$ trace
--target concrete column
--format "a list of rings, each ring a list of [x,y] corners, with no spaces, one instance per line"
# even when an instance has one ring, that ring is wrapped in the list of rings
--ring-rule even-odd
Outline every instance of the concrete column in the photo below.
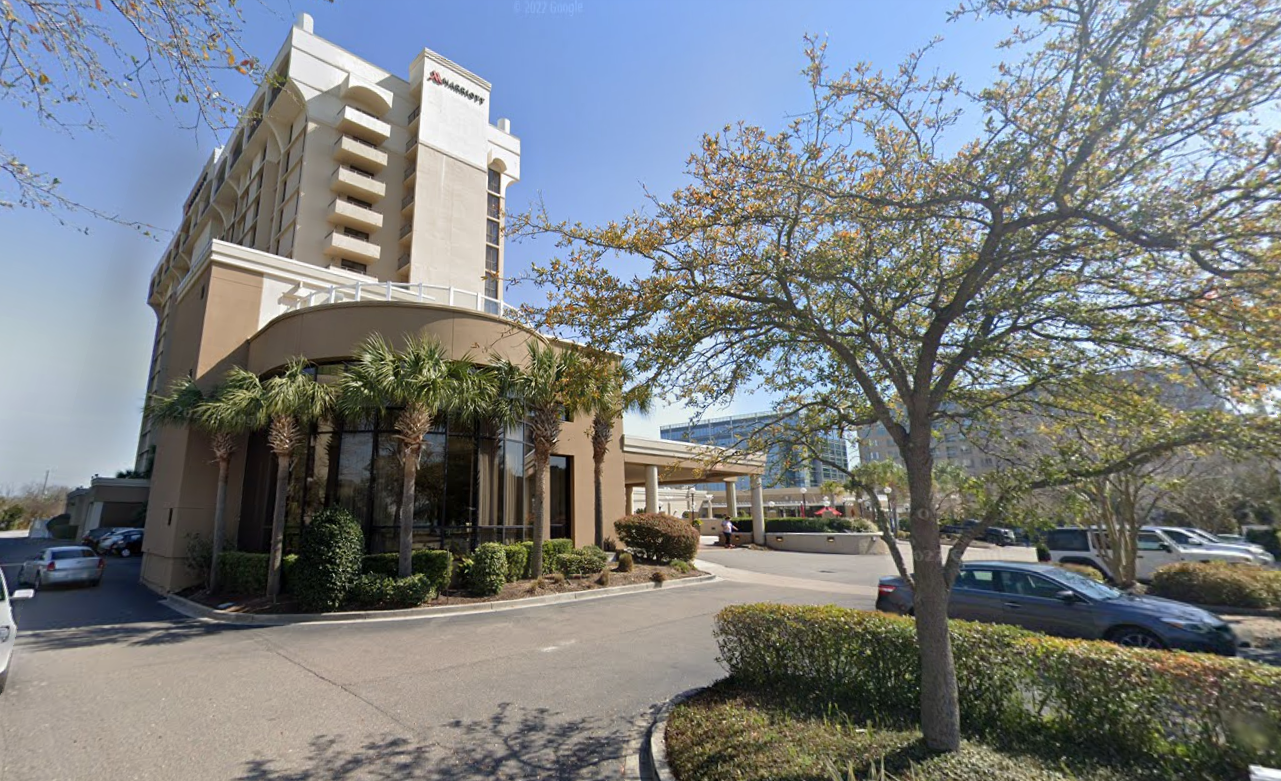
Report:
[[[101,520],[104,504],[103,502],[93,502],[91,506],[85,527],[81,532],[82,535],[90,530],[98,528],[101,524]]]
[[[761,475],[751,475],[750,480],[753,529],[753,542],[758,545],[765,546],[765,527],[763,488]]]
[[[646,470],[645,501],[646,513],[656,513],[659,511],[658,504],[658,465],[647,465]]]
[[[738,517],[738,509],[736,491],[736,480],[725,480],[725,485],[727,508],[727,512],[731,518]]]
[[[706,518],[710,520],[714,517],[713,506],[713,496],[710,494],[708,494],[706,512]]]

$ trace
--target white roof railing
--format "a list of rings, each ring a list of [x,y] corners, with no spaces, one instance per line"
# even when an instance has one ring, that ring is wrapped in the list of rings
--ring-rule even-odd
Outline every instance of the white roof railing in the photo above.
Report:
[[[323,288],[300,296],[288,306],[288,311],[295,311],[309,307],[346,302],[373,301],[386,301],[435,304],[491,314],[510,319],[517,319],[518,309],[499,300],[478,293],[449,286],[435,285],[425,283],[357,282],[352,284]]]

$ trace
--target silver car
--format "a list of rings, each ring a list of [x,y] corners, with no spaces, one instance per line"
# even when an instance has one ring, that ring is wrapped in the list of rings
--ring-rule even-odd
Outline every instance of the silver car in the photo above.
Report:
[[[18,576],[19,585],[28,584],[38,588],[48,585],[61,584],[86,584],[94,587],[101,583],[106,560],[86,546],[66,546],[46,548],[38,558],[23,563]]]

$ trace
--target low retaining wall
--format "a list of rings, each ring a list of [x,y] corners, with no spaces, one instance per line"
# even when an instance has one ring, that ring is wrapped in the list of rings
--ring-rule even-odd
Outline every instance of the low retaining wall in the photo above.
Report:
[[[802,552],[832,553],[852,555],[889,554],[888,548],[879,533],[790,533],[766,533],[765,540],[767,547],[778,550]]]

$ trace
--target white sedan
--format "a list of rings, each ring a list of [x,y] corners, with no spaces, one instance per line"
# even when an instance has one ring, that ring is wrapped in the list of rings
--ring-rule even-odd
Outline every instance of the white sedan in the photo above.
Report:
[[[4,691],[8,676],[13,646],[16,640],[17,628],[12,612],[11,606],[13,601],[32,598],[34,592],[29,589],[20,589],[10,593],[2,571],[0,571],[0,694]]]

